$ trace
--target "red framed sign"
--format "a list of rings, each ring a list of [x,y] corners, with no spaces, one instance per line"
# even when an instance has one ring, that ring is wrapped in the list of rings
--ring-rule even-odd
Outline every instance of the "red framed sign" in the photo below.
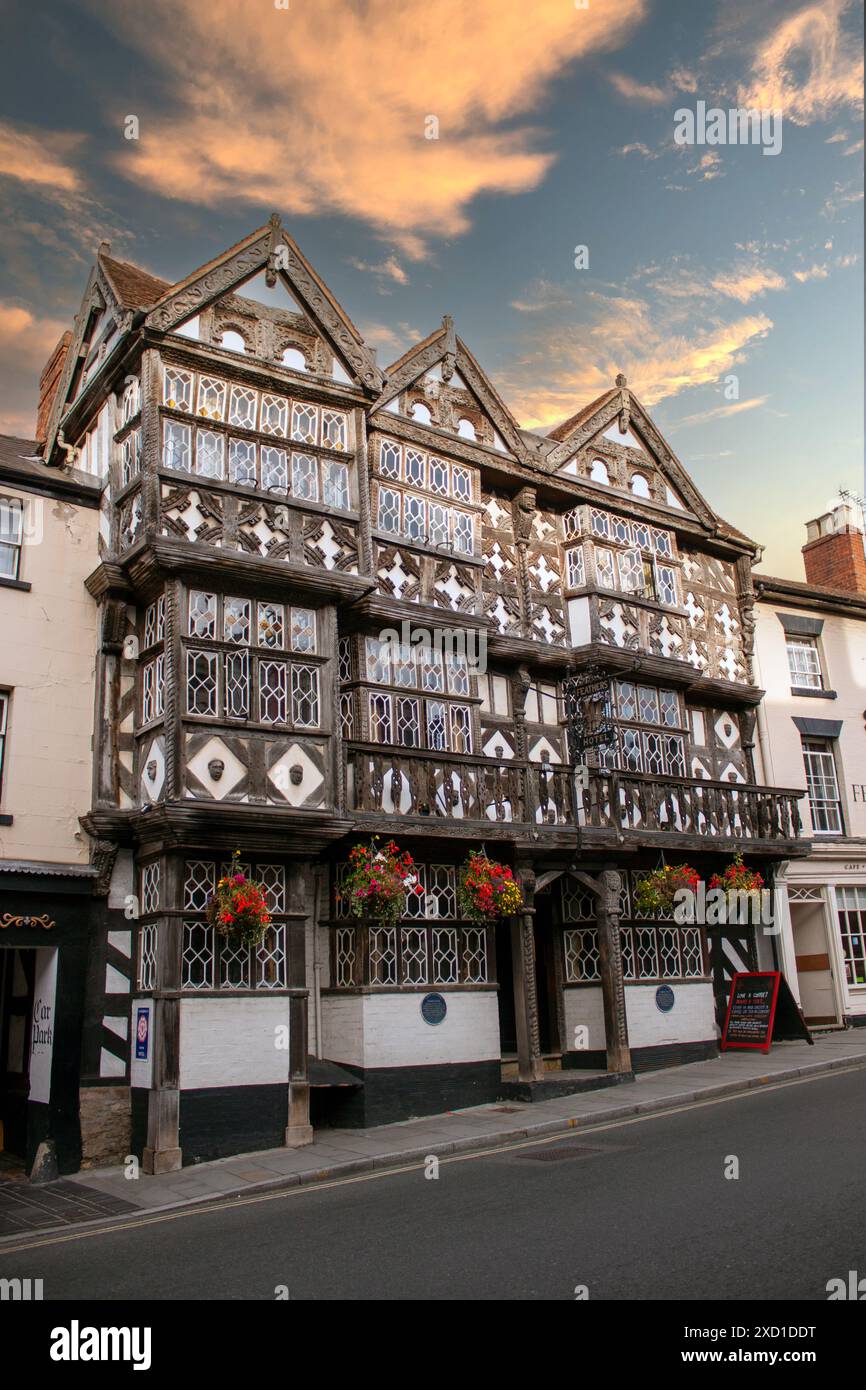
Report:
[[[781,971],[738,973],[734,975],[721,1043],[721,1050],[738,1049],[759,1050],[766,1054],[770,1048],[781,980]]]

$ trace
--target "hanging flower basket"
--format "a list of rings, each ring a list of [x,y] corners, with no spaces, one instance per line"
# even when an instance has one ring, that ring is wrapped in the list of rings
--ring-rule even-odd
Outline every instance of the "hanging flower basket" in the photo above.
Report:
[[[749,869],[744,865],[742,853],[735,854],[733,862],[727,866],[721,875],[715,874],[710,881],[710,889],[723,889],[729,902],[737,893],[744,893],[750,896],[760,895],[765,886],[765,881],[759,872]]]
[[[259,946],[271,922],[264,886],[246,877],[239,867],[240,850],[235,850],[232,856],[232,863],[228,873],[219,880],[216,891],[210,896],[206,910],[207,919],[216,932],[237,945]]]
[[[524,906],[520,888],[509,866],[491,860],[482,852],[472,852],[460,870],[458,893],[461,913],[475,923],[481,925],[514,915]]]
[[[369,845],[356,845],[349,854],[349,868],[344,878],[339,897],[347,902],[351,913],[356,916],[370,919],[381,926],[393,926],[405,915],[407,899],[411,893],[421,894],[423,890],[420,885],[412,856],[408,851],[402,851],[393,840],[380,847],[378,837],[373,837]]]
[[[674,910],[676,893],[685,889],[696,894],[700,881],[698,873],[688,865],[679,865],[663,867],[645,874],[638,880],[635,890],[635,909],[640,916],[656,917],[670,915]]]

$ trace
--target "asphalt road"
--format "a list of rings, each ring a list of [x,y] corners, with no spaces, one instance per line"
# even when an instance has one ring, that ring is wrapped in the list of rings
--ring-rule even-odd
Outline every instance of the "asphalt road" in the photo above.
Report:
[[[48,1299],[185,1299],[274,1300],[276,1287],[285,1285],[292,1300],[575,1299],[575,1286],[586,1286],[590,1300],[827,1300],[826,1281],[855,1269],[866,1276],[866,1068],[733,1098],[502,1152],[440,1163],[438,1179],[425,1178],[423,1170],[351,1179],[324,1188],[296,1190],[214,1211],[84,1237],[81,1232],[17,1254],[0,1253],[0,1276],[42,1277]],[[739,1178],[724,1177],[731,1155],[739,1162]]]

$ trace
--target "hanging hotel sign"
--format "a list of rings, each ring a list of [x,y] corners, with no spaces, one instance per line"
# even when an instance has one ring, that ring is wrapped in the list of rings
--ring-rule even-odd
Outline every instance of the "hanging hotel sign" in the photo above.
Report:
[[[609,745],[615,739],[615,732],[608,717],[610,694],[610,680],[594,667],[589,667],[578,675],[566,677],[562,683],[562,690],[570,761],[576,764],[582,762],[584,753],[588,750]]]
[[[24,928],[41,928],[46,930],[54,928],[56,924],[47,914],[37,917],[26,915],[15,915],[7,913],[0,917],[0,929],[19,927]]]

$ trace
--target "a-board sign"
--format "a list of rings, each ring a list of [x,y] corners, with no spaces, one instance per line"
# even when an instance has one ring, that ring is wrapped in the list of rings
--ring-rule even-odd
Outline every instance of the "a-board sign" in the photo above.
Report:
[[[753,1049],[768,1053],[772,1040],[804,1038],[811,1044],[813,1040],[783,974],[777,971],[738,973],[734,974],[720,1049]]]

